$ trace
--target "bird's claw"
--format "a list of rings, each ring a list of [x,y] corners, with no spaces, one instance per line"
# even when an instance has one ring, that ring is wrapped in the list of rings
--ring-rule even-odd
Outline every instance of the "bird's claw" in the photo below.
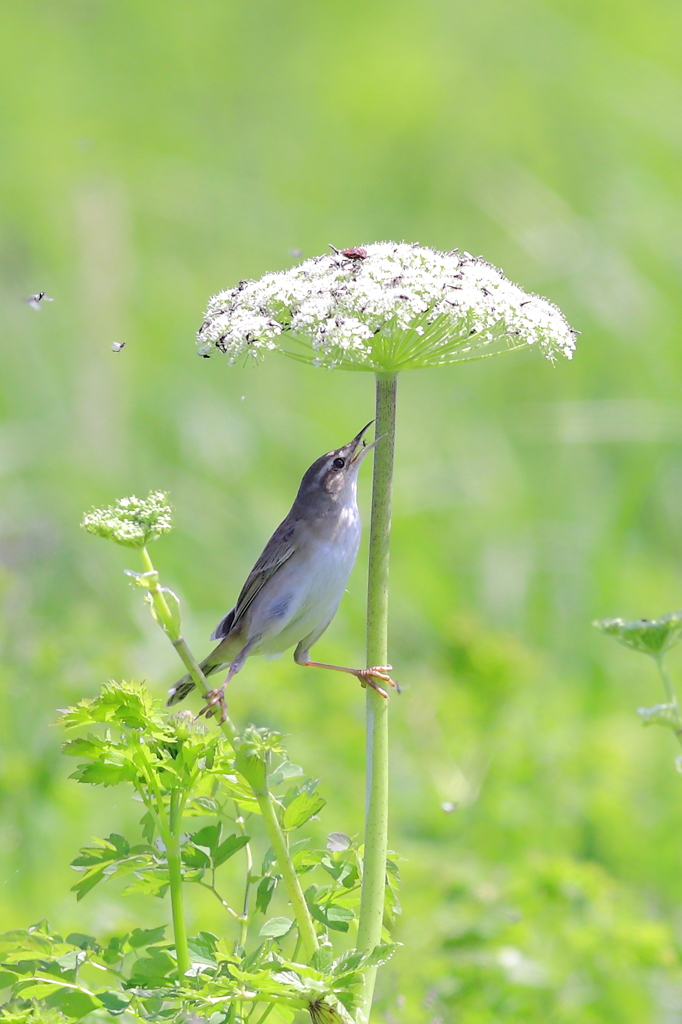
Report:
[[[377,684],[374,680],[378,679],[387,683],[400,693],[400,686],[392,679],[388,673],[392,670],[392,666],[375,666],[359,670],[357,675],[363,687],[369,685],[385,698],[388,699],[388,695],[384,689]]]
[[[214,715],[217,706],[220,710],[220,723],[223,724],[227,719],[227,708],[224,691],[224,687],[211,690],[204,694],[204,699],[206,702],[205,707],[198,712],[196,718],[203,716],[208,719]]]

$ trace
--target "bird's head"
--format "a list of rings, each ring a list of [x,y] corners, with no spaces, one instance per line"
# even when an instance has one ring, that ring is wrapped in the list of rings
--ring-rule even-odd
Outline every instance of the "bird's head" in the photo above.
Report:
[[[382,438],[378,438],[368,445],[363,443],[362,438],[374,421],[370,421],[351,441],[341,447],[327,453],[316,460],[304,475],[297,497],[297,504],[301,502],[314,506],[337,504],[345,505],[355,501],[357,476],[361,464],[368,453]]]

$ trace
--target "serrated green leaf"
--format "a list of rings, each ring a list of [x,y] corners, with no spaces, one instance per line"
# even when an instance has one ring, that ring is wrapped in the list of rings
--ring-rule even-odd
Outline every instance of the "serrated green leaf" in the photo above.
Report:
[[[97,994],[98,998],[104,1006],[111,1014],[116,1015],[120,1014],[129,1006],[131,999],[125,997],[122,993],[115,991],[104,991]]]
[[[377,945],[364,959],[363,967],[369,967],[380,966],[386,963],[394,954],[401,944],[392,942]]]
[[[310,794],[304,791],[298,794],[286,808],[283,815],[282,824],[284,831],[292,831],[301,826],[320,811],[326,805],[326,800],[317,794]]]
[[[162,941],[165,933],[166,926],[158,926],[160,927],[149,929],[135,928],[128,938],[128,943],[132,949],[138,949]]]
[[[182,847],[181,854],[182,862],[191,868],[204,869],[210,867],[211,861],[207,853],[203,850],[195,846],[191,843],[187,843]]]
[[[100,868],[99,870],[89,873],[77,883],[71,887],[71,891],[76,893],[77,902],[79,901],[90,891],[105,878],[105,868]]]
[[[213,858],[213,866],[217,868],[245,846],[249,841],[250,837],[234,834],[230,836],[219,845]]]
[[[86,934],[74,932],[66,936],[66,942],[79,947],[84,950],[94,950],[98,949],[98,944],[95,938]]]
[[[312,916],[321,923],[333,930],[347,932],[349,927],[349,922],[355,918],[355,914],[352,909],[335,904],[323,905],[314,902],[310,902],[309,905]]]
[[[175,962],[167,950],[149,947],[147,956],[135,962],[131,971],[130,982],[136,985],[154,986],[162,984],[168,976],[174,973],[176,969]]]
[[[83,784],[102,785],[106,787],[118,785],[123,782],[130,782],[134,781],[138,773],[134,765],[126,760],[118,763],[97,761],[93,763],[80,765],[70,777]]]
[[[79,1020],[87,1014],[101,1005],[100,1000],[92,994],[78,989],[71,989],[64,987],[53,993],[45,999],[46,1005],[59,1010],[66,1016],[75,1020]]]
[[[191,835],[191,840],[194,845],[208,849],[213,853],[219,844],[221,831],[221,822],[215,824],[206,826]]]
[[[90,735],[86,738],[82,737],[67,741],[62,746],[62,753],[69,756],[79,756],[96,758],[100,756],[109,749],[110,744],[105,740]]]

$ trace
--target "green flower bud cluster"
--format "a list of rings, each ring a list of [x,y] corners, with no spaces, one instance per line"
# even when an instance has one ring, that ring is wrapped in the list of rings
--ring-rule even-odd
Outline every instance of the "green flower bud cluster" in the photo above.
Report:
[[[114,505],[103,509],[94,509],[85,515],[80,525],[89,532],[127,547],[142,548],[172,529],[172,513],[168,501],[168,494],[162,491],[154,491],[143,499],[132,496],[118,499]]]
[[[594,622],[595,627],[605,634],[612,637],[622,645],[657,658],[679,642],[682,637],[682,612],[678,611],[663,616],[655,621],[645,619],[629,621],[617,618]]]

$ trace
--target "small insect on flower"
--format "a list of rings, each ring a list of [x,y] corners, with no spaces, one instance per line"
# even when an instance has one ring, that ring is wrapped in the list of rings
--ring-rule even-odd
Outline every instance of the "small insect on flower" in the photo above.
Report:
[[[25,298],[24,301],[36,310],[40,310],[41,306],[41,302],[50,302],[55,301],[43,291],[39,292]]]
[[[338,249],[330,243],[330,247],[337,255],[341,255],[352,260],[362,260],[366,259],[368,254],[366,249],[362,247],[352,247],[347,249],[341,250]]]
[[[119,352],[125,347],[126,343],[124,342],[118,342],[114,341],[111,346],[111,350],[114,352]]]

